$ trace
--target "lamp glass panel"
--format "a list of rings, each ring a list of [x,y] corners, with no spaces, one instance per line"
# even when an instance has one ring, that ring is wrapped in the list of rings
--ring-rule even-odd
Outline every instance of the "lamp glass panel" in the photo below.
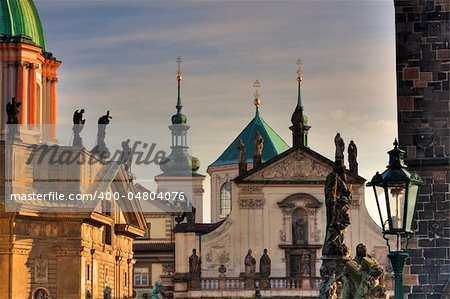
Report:
[[[399,230],[403,230],[404,210],[406,190],[406,183],[395,183],[397,184],[388,185],[388,190],[389,206],[392,223],[392,227],[389,229]]]
[[[375,186],[376,198],[378,211],[381,223],[382,228],[386,229],[385,224],[386,226],[387,217],[387,213],[385,195],[385,189],[381,186]]]
[[[412,232],[412,228],[417,197],[419,186],[413,184],[409,184],[408,189],[408,196],[407,209],[406,216],[405,231],[410,232]]]

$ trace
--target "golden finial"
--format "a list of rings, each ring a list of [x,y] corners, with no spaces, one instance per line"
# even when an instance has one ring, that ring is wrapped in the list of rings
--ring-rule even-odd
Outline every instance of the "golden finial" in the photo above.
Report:
[[[259,81],[257,79],[254,83],[253,88],[254,86],[254,104],[256,108],[259,108],[260,104],[260,98],[259,100],[260,94],[259,90],[261,86]]]
[[[181,77],[182,71],[181,67],[182,59],[179,55],[176,60],[177,64],[178,64],[177,73],[177,81],[181,81],[182,79],[182,75]]]
[[[296,63],[297,65],[297,81],[300,83],[302,80],[302,69],[301,67],[303,62],[302,61],[300,58],[298,58]]]

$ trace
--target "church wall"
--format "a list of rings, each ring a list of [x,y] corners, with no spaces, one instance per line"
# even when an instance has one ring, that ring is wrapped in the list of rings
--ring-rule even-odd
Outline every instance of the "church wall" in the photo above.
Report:
[[[220,191],[223,184],[235,178],[238,174],[238,165],[234,163],[233,165],[211,166],[208,168],[208,172],[211,178],[210,185],[211,190],[210,195],[211,201],[210,208],[211,218],[211,222],[214,223],[220,221]]]
[[[300,193],[310,195],[319,201],[322,205],[317,212],[308,215],[308,226],[307,237],[309,245],[322,245],[324,240],[326,217],[324,190],[324,185],[297,185],[293,186],[279,185],[259,185],[262,189],[251,194],[245,194],[244,189],[250,185],[232,183],[233,205],[231,214],[219,228],[208,234],[202,236],[202,277],[217,277],[220,264],[225,262],[227,277],[238,277],[240,273],[245,271],[243,261],[248,249],[252,249],[253,255],[257,262],[257,272],[259,272],[259,262],[263,249],[267,248],[272,262],[271,277],[283,277],[287,275],[285,250],[280,248],[281,244],[292,245],[292,217],[285,215],[277,203],[282,201],[292,195]],[[369,216],[364,203],[364,185],[353,186],[353,197],[359,204],[353,204],[350,211],[350,215],[352,223],[347,230],[345,242],[353,254],[357,245],[361,242],[366,244],[370,252],[376,252],[380,255],[379,251],[386,252],[386,247],[378,227]],[[311,275],[320,277],[321,253],[320,247],[316,251],[315,272]],[[264,198],[263,206],[252,205],[251,200],[256,198]],[[245,202],[241,199],[250,199]]]

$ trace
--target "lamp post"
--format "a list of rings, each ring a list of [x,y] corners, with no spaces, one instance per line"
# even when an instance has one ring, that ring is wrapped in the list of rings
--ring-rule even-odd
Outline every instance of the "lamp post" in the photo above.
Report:
[[[407,250],[408,242],[412,235],[415,218],[416,205],[419,192],[419,186],[423,185],[423,180],[416,173],[410,173],[404,163],[405,151],[399,149],[397,139],[394,140],[394,149],[388,152],[389,156],[389,163],[386,170],[382,173],[377,172],[370,182],[366,185],[373,188],[382,228],[383,237],[387,242],[389,252],[388,256],[394,269],[395,285],[395,299],[403,299],[403,270],[405,262],[408,256]],[[390,242],[394,242],[395,249],[391,251],[391,246]],[[404,243],[402,239],[406,239]]]

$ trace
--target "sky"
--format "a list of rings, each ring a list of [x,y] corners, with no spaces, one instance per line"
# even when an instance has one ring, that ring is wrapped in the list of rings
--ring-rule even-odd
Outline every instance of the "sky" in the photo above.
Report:
[[[309,140],[310,148],[333,160],[334,156],[334,137],[339,131],[346,144],[353,139],[358,148],[359,174],[370,181],[376,171],[384,171],[388,158],[386,152],[392,148],[392,142],[397,135],[394,8],[392,0],[326,1],[203,1],[35,0],[45,30],[47,47],[62,63],[58,73],[58,123],[71,124],[73,110],[84,108],[87,121],[94,123],[108,109],[113,116],[113,122],[129,126],[168,125],[175,111],[176,97],[176,57],[183,57],[183,74],[182,89],[183,111],[188,117],[191,154],[199,158],[201,163],[200,173],[206,174],[206,169],[225,149],[254,116],[253,95],[253,83],[257,78],[260,82],[261,115],[288,144],[292,144],[290,120],[297,99],[296,60],[300,57],[303,61],[302,101],[310,123]],[[373,201],[372,191],[366,188],[366,201]],[[205,198],[209,198],[209,177],[205,191]]]

